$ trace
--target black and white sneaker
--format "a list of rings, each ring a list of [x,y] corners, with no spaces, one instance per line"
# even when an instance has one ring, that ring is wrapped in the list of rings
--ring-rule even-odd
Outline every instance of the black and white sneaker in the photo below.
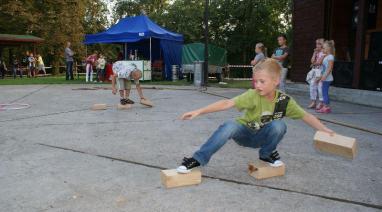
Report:
[[[270,156],[266,157],[260,157],[260,160],[264,161],[269,163],[270,166],[275,167],[279,167],[283,165],[283,163],[280,159],[279,153],[276,151],[274,151]]]
[[[120,104],[122,105],[126,105],[127,103],[126,99],[120,99]]]
[[[120,101],[121,105],[131,104],[135,104],[133,103],[135,102],[129,99],[121,99]]]
[[[129,104],[134,104],[135,102],[130,99],[126,99],[126,103]]]
[[[191,157],[191,158],[184,157],[182,164],[175,170],[179,173],[185,174],[191,172],[192,169],[196,167],[199,167],[200,165],[200,163],[195,159]]]

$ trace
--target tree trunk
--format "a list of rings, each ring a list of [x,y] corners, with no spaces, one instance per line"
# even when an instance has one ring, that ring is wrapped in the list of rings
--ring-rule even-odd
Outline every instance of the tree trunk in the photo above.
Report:
[[[57,75],[59,75],[59,63],[56,59],[52,64],[53,64],[53,70],[52,74],[56,76]]]

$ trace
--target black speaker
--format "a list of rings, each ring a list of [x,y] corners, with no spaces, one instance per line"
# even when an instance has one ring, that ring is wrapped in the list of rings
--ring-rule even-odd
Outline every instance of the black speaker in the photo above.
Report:
[[[333,81],[334,86],[339,87],[350,88],[352,87],[353,77],[353,72],[354,64],[353,62],[339,61],[335,61],[334,64],[333,68],[333,72],[334,82]]]
[[[381,90],[382,86],[382,61],[374,60],[365,60],[362,65],[360,82],[360,86],[362,89],[371,90]]]

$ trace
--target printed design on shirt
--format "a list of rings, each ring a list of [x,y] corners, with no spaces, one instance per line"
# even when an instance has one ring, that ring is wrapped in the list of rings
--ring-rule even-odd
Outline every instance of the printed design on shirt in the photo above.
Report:
[[[261,129],[263,126],[269,123],[273,120],[273,113],[269,111],[263,111],[261,115],[260,122],[253,121],[249,122],[247,122],[247,126],[252,129],[257,130]]]
[[[279,56],[283,55],[283,50],[281,49],[277,49],[275,52],[275,56]]]
[[[274,120],[278,120],[282,119],[285,115],[286,113],[286,109],[290,98],[286,95],[282,93],[279,93],[275,103],[275,108],[273,112],[273,113],[269,111],[263,111],[260,118],[260,122],[252,121],[247,123],[246,125],[250,128],[256,130],[258,130],[267,124]]]
[[[283,113],[285,112],[281,111],[274,111],[273,115],[273,119],[276,120],[283,118],[284,114]],[[276,106],[275,107],[277,106],[280,101],[285,101],[287,97],[286,95],[281,95],[277,98],[276,102]]]
[[[137,67],[134,63],[125,64],[127,63],[118,63],[118,62],[113,65],[113,70],[116,74],[117,73],[118,78],[124,78],[126,79],[130,77],[130,73],[138,68]]]

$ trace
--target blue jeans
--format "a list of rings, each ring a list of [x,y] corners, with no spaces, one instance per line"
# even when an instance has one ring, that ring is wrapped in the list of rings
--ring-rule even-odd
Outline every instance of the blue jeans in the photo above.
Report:
[[[66,80],[69,80],[69,77],[72,81],[74,79],[73,74],[73,61],[67,61],[66,64]]]
[[[331,82],[332,81],[322,81],[322,90],[323,102],[325,105],[329,105],[330,104],[329,93],[329,89]]]
[[[13,76],[15,80],[17,73],[17,71],[19,71],[19,75],[21,79],[22,77],[22,69],[15,65],[14,64],[12,68],[13,72]]]
[[[259,153],[259,157],[269,157],[276,148],[278,144],[282,139],[287,129],[286,125],[283,121],[279,120],[274,120],[267,124],[257,131],[251,129],[242,124],[241,124],[236,121],[228,121],[220,126],[200,149],[194,153],[193,157],[203,166],[207,164],[214,153],[218,151],[228,140],[232,139],[238,144],[245,147],[256,148],[260,148]]]

